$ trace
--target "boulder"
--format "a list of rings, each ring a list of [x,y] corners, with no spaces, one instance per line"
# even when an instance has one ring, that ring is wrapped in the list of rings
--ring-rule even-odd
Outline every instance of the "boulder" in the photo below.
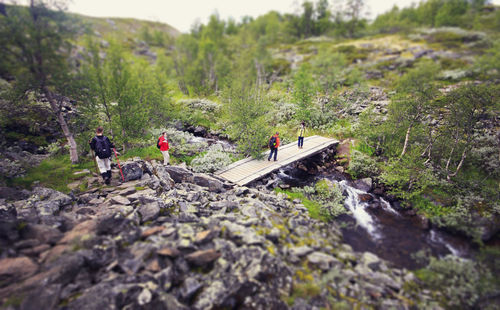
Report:
[[[169,190],[173,187],[175,182],[167,171],[166,166],[165,166],[161,164],[157,164],[155,167],[156,175],[158,178],[160,183],[163,187],[165,190]]]
[[[371,178],[365,178],[361,179],[354,181],[354,187],[358,189],[363,191],[368,192],[372,189],[373,183]]]
[[[58,229],[46,225],[32,224],[28,224],[22,232],[22,237],[25,239],[36,239],[42,244],[46,243],[49,244],[54,244],[61,239],[63,235]]]
[[[153,202],[152,202],[145,204],[140,205],[137,209],[141,216],[141,223],[152,221],[158,218],[160,211],[160,203],[157,201]]]
[[[321,270],[326,270],[330,269],[332,265],[336,263],[340,263],[337,259],[330,255],[320,252],[313,252],[307,256],[308,261],[312,264],[318,266]]]
[[[142,178],[143,172],[142,168],[138,162],[125,162],[122,167],[122,171],[124,178],[126,182],[134,180],[137,180]]]
[[[33,262],[30,258],[26,257],[17,257],[15,258],[5,258],[0,260],[0,287],[6,284],[10,284],[13,282],[21,280],[29,277],[35,273],[38,269],[37,264]]]
[[[219,193],[223,191],[224,189],[224,184],[220,181],[216,179],[205,174],[198,173],[194,175],[194,179],[193,182],[198,185],[203,187],[207,187],[211,192],[215,192]]]
[[[186,182],[189,183],[193,183],[194,179],[194,177],[192,172],[184,168],[177,166],[165,166],[166,171],[174,181],[176,183],[182,183]]]

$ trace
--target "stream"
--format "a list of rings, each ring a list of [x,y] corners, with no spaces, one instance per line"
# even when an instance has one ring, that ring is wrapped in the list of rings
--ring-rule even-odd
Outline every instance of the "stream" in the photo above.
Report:
[[[345,175],[333,170],[315,174],[310,174],[302,170],[289,167],[284,167],[277,172],[277,177],[283,183],[291,187],[302,187],[307,185],[311,186],[321,179],[327,179],[339,185],[345,197],[344,206],[349,212],[340,216],[335,219],[341,228],[344,241],[356,251],[361,252],[371,252],[384,259],[393,263],[396,267],[414,270],[425,266],[426,262],[417,258],[415,254],[422,251],[437,257],[441,257],[450,254],[468,259],[474,251],[469,240],[463,237],[454,235],[433,227],[429,228],[422,224],[420,219],[416,216],[412,216],[399,212],[384,197],[355,188],[353,182],[347,179]],[[221,139],[209,139],[202,137],[194,137],[188,142],[193,143],[204,142],[210,144],[220,144],[225,151],[234,152],[234,145]],[[370,201],[363,201],[368,197]]]
[[[353,187],[353,182],[348,180],[341,174],[337,172],[324,172],[320,175],[310,175],[291,170],[282,169],[278,175],[282,182],[292,187],[301,187],[307,185],[314,185],[319,179],[327,179],[338,184],[342,190],[345,197],[344,205],[349,212],[338,217],[335,221],[340,224],[344,241],[356,251],[361,252],[371,252],[401,268],[416,269],[425,266],[425,262],[416,258],[415,254],[420,251],[425,251],[437,257],[441,257],[450,254],[465,258],[469,257],[473,250],[468,240],[462,237],[453,235],[438,229],[423,227],[417,216],[410,216],[399,212],[383,197]],[[362,201],[361,197],[369,197],[370,201]]]

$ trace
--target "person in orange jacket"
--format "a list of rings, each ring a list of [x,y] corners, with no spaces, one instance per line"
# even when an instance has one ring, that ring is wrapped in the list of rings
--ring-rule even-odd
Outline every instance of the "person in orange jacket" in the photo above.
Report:
[[[168,165],[170,156],[168,151],[169,149],[169,145],[166,132],[162,132],[162,134],[159,138],[158,141],[159,139],[158,143],[160,147],[160,151],[162,152],[164,159],[164,165]]]
[[[269,140],[269,144],[270,152],[268,159],[269,162],[274,152],[274,161],[277,161],[277,156],[278,148],[280,144],[279,136],[279,132],[276,132],[276,134],[272,136]]]

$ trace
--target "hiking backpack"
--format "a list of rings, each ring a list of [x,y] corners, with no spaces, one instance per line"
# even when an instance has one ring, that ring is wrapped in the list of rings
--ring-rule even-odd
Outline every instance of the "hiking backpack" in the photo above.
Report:
[[[276,136],[272,136],[269,141],[269,147],[271,148],[275,148],[277,140],[276,141]]]
[[[106,136],[102,136],[101,138],[97,137],[96,138],[96,142],[95,147],[96,155],[101,159],[103,159],[111,157],[111,149],[110,145]]]
[[[157,143],[157,145],[156,145],[158,149],[161,149],[160,142],[160,138],[158,138]]]

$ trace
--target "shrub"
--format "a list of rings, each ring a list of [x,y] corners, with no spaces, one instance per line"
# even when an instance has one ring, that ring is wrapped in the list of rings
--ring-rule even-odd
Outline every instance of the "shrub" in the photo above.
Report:
[[[344,196],[343,198],[342,192],[338,184],[327,180],[322,180],[317,182],[315,186],[316,194],[314,199],[321,203],[320,211],[320,215],[324,218],[328,220],[334,219],[338,216],[347,212],[343,204]]]
[[[338,184],[325,179],[318,182],[314,186],[305,186],[302,188],[293,188],[293,192],[298,193],[311,200],[315,207],[314,213],[317,213],[320,218],[326,221],[332,220],[341,214],[348,212],[343,205],[344,198]]]
[[[206,153],[193,159],[191,162],[192,171],[206,173],[208,172],[211,173],[221,169],[228,165],[232,162],[230,154],[224,152],[220,144],[215,144],[210,147]]]
[[[471,237],[476,241],[480,241],[481,235],[481,231],[479,227],[477,227],[470,211],[476,205],[484,203],[480,197],[468,196],[467,197],[459,198],[455,205],[447,208],[447,212],[443,213],[438,216],[431,217],[432,222],[438,226],[462,232]]]
[[[353,178],[367,177],[369,176],[378,175],[380,172],[378,168],[375,160],[369,156],[361,152],[356,150],[352,150],[351,154],[351,158],[349,163],[348,172]]]
[[[416,274],[427,286],[434,290],[438,290],[444,295],[446,306],[453,308],[456,307],[474,307],[480,298],[496,291],[494,276],[482,263],[464,259],[454,256],[449,255],[441,259],[431,257],[429,265],[424,269],[418,270]]]

